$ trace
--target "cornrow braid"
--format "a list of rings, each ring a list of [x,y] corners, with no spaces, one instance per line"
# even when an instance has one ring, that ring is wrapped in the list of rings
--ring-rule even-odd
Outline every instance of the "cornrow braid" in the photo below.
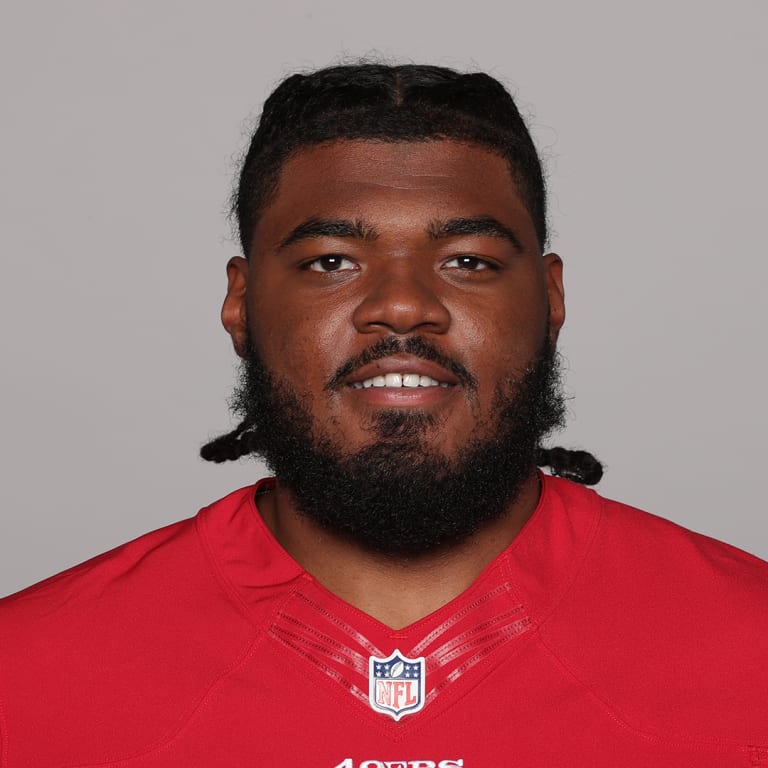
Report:
[[[294,74],[279,84],[265,102],[259,122],[244,157],[237,187],[232,198],[232,214],[236,217],[243,254],[247,259],[251,255],[254,231],[260,215],[276,193],[281,169],[288,158],[301,149],[335,140],[372,140],[392,143],[413,141],[450,140],[480,145],[496,153],[506,160],[514,184],[532,219],[542,251],[547,238],[545,182],[539,157],[532,139],[512,97],[500,82],[484,73],[461,73],[447,68],[421,65],[361,64],[326,68],[307,74]]]
[[[212,440],[201,447],[200,455],[204,460],[216,463],[222,463],[228,461],[233,461],[256,452],[255,439],[255,432],[252,425],[248,420],[244,420],[233,430]]]
[[[554,475],[574,481],[584,485],[596,485],[603,476],[603,465],[596,457],[587,451],[566,449],[562,447],[553,447],[551,448],[539,448],[537,452],[536,463],[540,466],[549,468]]]

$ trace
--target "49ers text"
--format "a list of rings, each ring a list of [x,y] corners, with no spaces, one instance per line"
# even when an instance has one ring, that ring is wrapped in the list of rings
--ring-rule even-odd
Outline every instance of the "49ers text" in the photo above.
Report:
[[[391,761],[369,760],[364,760],[356,762],[351,758],[346,758],[333,768],[464,768],[464,763],[463,759],[434,761],[430,760],[397,760]]]

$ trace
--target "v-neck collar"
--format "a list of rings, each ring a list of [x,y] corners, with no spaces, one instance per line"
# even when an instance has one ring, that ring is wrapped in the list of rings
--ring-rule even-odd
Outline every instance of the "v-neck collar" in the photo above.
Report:
[[[203,511],[205,531],[221,573],[246,607],[262,601],[265,589],[290,584],[316,596],[352,625],[359,626],[377,637],[392,635],[402,637],[422,634],[431,627],[439,625],[456,612],[457,607],[479,596],[490,583],[509,582],[511,594],[524,604],[532,621],[539,623],[557,603],[586,552],[599,517],[599,497],[592,491],[568,481],[541,474],[542,493],[533,514],[511,544],[491,562],[467,590],[433,613],[400,630],[393,630],[327,591],[283,549],[266,526],[257,507],[257,496],[275,487],[275,478],[263,478],[256,485],[241,489]]]
[[[588,552],[601,514],[598,495],[568,481],[542,475],[542,493],[534,513],[514,540],[462,594],[429,615],[402,629],[393,630],[330,592],[288,555],[268,529],[257,508],[257,495],[274,487],[271,477],[238,492],[202,511],[198,520],[217,569],[229,592],[262,631],[261,637],[292,668],[349,707],[378,730],[397,740],[433,719],[504,662],[510,662],[521,651],[566,594]],[[411,671],[420,667],[424,682],[418,716],[397,722],[375,711],[370,698],[377,665],[398,654]]]

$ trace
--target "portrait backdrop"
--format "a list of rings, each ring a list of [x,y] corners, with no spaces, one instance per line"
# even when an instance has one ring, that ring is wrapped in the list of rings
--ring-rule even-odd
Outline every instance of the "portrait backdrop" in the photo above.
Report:
[[[0,401],[0,594],[7,594],[163,524],[195,514],[199,507],[265,474],[255,461],[216,466],[198,459],[200,444],[233,425],[227,405],[237,361],[219,321],[227,259],[239,251],[225,214],[234,174],[264,98],[286,74],[364,56],[488,71],[509,86],[528,120],[548,170],[552,249],[564,258],[568,318],[561,340],[570,413],[569,427],[552,442],[593,451],[607,466],[599,491],[768,558],[768,526],[762,484],[766,453],[764,303],[768,109],[766,99],[768,4],[761,0],[622,3],[477,0],[469,5],[438,2],[216,2],[81,0],[30,2],[5,0],[0,11],[0,92],[2,96],[0,275],[2,394]]]

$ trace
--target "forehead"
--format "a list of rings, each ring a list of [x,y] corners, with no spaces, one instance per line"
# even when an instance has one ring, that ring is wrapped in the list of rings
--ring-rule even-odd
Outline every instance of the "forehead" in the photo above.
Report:
[[[423,226],[430,220],[460,216],[491,216],[511,225],[534,232],[530,216],[517,191],[506,160],[496,153],[479,145],[446,140],[387,142],[368,140],[340,140],[301,149],[289,157],[282,167],[276,193],[261,215],[255,233],[255,241],[270,240],[309,216],[331,216],[360,217],[382,227],[403,228]]]

